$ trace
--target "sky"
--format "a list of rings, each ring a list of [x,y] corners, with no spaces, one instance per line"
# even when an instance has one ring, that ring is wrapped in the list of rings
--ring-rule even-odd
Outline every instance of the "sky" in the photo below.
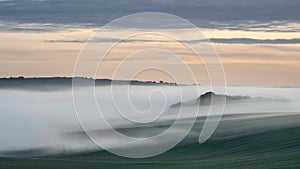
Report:
[[[62,76],[73,76],[75,64],[81,50],[85,45],[88,39],[96,32],[101,32],[102,37],[98,38],[93,37],[93,41],[99,48],[120,39],[113,39],[113,35],[122,33],[135,34],[141,32],[145,28],[131,25],[111,29],[103,29],[103,26],[123,16],[143,12],[161,12],[175,15],[192,23],[209,39],[219,56],[226,75],[226,82],[230,85],[300,86],[300,75],[300,1],[294,0],[194,0],[187,1],[167,0],[123,0],[113,2],[109,0],[90,0],[86,1],[72,0],[0,0],[0,77],[21,76],[29,77]],[[141,35],[125,41],[109,54],[104,60],[96,74],[97,78],[112,78],[114,71],[119,63],[136,48],[147,45],[151,47],[162,46],[178,53],[194,74],[199,83],[209,83],[209,77],[205,69],[205,64],[194,57],[169,38],[158,36],[145,36]],[[178,67],[179,62],[173,61],[170,54],[152,51],[146,54],[142,52],[129,61],[122,71],[126,72],[136,65],[143,67],[160,64],[166,65],[173,73],[184,81],[188,81]],[[201,40],[190,37],[191,29],[178,25],[167,26],[161,23],[162,29],[183,34],[185,38],[180,40],[189,44],[202,44]],[[150,71],[138,75],[134,78],[141,80],[159,80],[172,81],[172,77],[156,71]],[[150,27],[147,31],[156,32],[157,28],[151,28],[151,24],[158,20],[147,20],[144,24]]]

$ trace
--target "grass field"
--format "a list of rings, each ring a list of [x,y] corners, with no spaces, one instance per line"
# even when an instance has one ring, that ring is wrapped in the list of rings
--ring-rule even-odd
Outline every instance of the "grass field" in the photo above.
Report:
[[[94,152],[61,156],[55,156],[35,158],[0,158],[0,169],[37,169],[41,168],[46,169],[70,169],[100,169],[104,168],[111,169],[118,168],[127,169],[140,168],[153,169],[181,169],[186,168],[190,169],[209,168],[259,168],[296,169],[300,168],[300,127],[293,127],[254,134],[233,138],[218,140],[211,140],[203,144],[192,144],[184,146],[180,146],[173,149],[164,154],[152,158],[142,159],[131,159],[119,157],[111,154],[105,151]]]

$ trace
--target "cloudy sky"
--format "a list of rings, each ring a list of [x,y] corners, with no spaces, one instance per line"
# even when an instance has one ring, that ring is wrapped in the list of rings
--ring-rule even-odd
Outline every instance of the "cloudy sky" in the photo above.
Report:
[[[19,76],[72,76],[75,63],[80,51],[84,46],[87,40],[97,31],[106,32],[104,37],[93,39],[95,44],[101,45],[115,41],[110,35],[120,32],[127,32],[132,35],[144,28],[137,26],[120,27],[112,30],[100,28],[114,20],[126,15],[143,12],[160,12],[172,14],[187,20],[196,26],[205,36],[209,38],[220,57],[225,70],[227,83],[233,85],[300,85],[300,10],[300,1],[296,0],[195,0],[186,1],[166,0],[123,0],[113,2],[109,0],[91,0],[87,1],[71,0],[0,0],[0,77]],[[179,48],[171,40],[156,36],[150,39],[142,36],[125,41],[120,48],[107,57],[97,75],[98,78],[111,78],[113,70],[125,54],[129,54],[132,48],[145,44],[167,46],[180,52]],[[187,53],[182,51],[181,54],[201,84],[208,82],[202,63],[194,59]],[[132,61],[132,65],[137,64],[147,66],[147,64],[156,62],[174,67],[175,64],[166,57],[154,52],[151,57],[144,59],[136,59]],[[198,39],[192,39],[188,36],[189,30],[183,26],[175,25],[168,27],[162,24],[162,29],[170,29],[174,32],[186,32],[186,38],[180,41],[193,44],[202,42]],[[136,78],[143,80],[171,80],[163,75],[152,72]],[[145,20],[150,26],[154,21]],[[178,76],[184,76],[178,72]],[[153,28],[153,32],[158,31]]]

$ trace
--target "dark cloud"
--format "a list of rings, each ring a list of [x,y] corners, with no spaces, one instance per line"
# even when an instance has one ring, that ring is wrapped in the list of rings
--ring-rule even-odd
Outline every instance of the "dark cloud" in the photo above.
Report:
[[[209,41],[213,43],[235,44],[300,44],[300,39],[297,38],[293,39],[262,39],[242,38],[211,38]],[[172,42],[174,41],[165,40],[137,39],[133,39],[125,40],[109,38],[104,38],[100,39],[93,39],[89,42],[97,42],[101,43],[110,42],[119,42],[117,41],[124,42]],[[43,42],[54,43],[86,43],[87,41],[88,40],[80,39],[74,39],[70,40],[46,40]],[[199,40],[188,40],[190,41],[184,40],[183,40],[179,42],[188,43],[195,43],[208,42],[208,40],[209,39],[201,39]]]
[[[0,1],[0,21],[5,22],[28,23],[39,23],[43,24],[47,23],[60,24],[73,24],[86,25],[101,26],[113,20],[126,15],[141,12],[161,12],[173,14],[188,20],[199,27],[208,28],[241,29],[252,29],[269,27],[271,31],[276,31],[275,26],[284,22],[300,22],[300,0],[225,0],[192,0],[187,2],[178,0],[123,0],[119,1],[103,0],[86,0],[88,1],[74,0],[71,1],[67,0],[40,1],[28,0],[12,0],[10,1]],[[260,25],[265,23],[269,23],[269,25]],[[218,23],[225,23],[223,25]]]
[[[43,42],[52,43],[85,43],[88,41],[86,40],[81,40],[77,39],[79,40],[73,39],[75,40],[46,40]]]
[[[0,31],[7,32],[51,32],[64,31],[69,30],[67,31],[72,31],[72,28],[74,28],[74,26],[78,27],[82,27],[84,25],[77,25],[79,26],[74,25],[57,24],[49,23],[44,24],[38,23],[25,23],[7,22],[1,22],[0,20]],[[1,0],[0,2],[1,4]]]
[[[213,38],[209,40],[214,43],[219,43],[236,44],[298,44],[300,43],[300,39],[266,39],[260,39],[242,38]]]

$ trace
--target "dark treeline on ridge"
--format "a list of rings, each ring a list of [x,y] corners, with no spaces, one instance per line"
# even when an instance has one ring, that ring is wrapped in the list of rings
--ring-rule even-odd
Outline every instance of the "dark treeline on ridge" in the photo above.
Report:
[[[123,80],[101,79],[97,79],[82,77],[30,77],[26,78],[21,76],[20,77],[16,77],[0,78],[0,88],[10,88],[31,89],[55,89],[66,88],[70,88],[72,85],[73,80],[82,80],[82,82],[88,82],[93,83],[97,86],[116,85],[171,85],[173,86],[178,84],[174,83],[173,83],[161,81],[150,81],[128,80]]]

